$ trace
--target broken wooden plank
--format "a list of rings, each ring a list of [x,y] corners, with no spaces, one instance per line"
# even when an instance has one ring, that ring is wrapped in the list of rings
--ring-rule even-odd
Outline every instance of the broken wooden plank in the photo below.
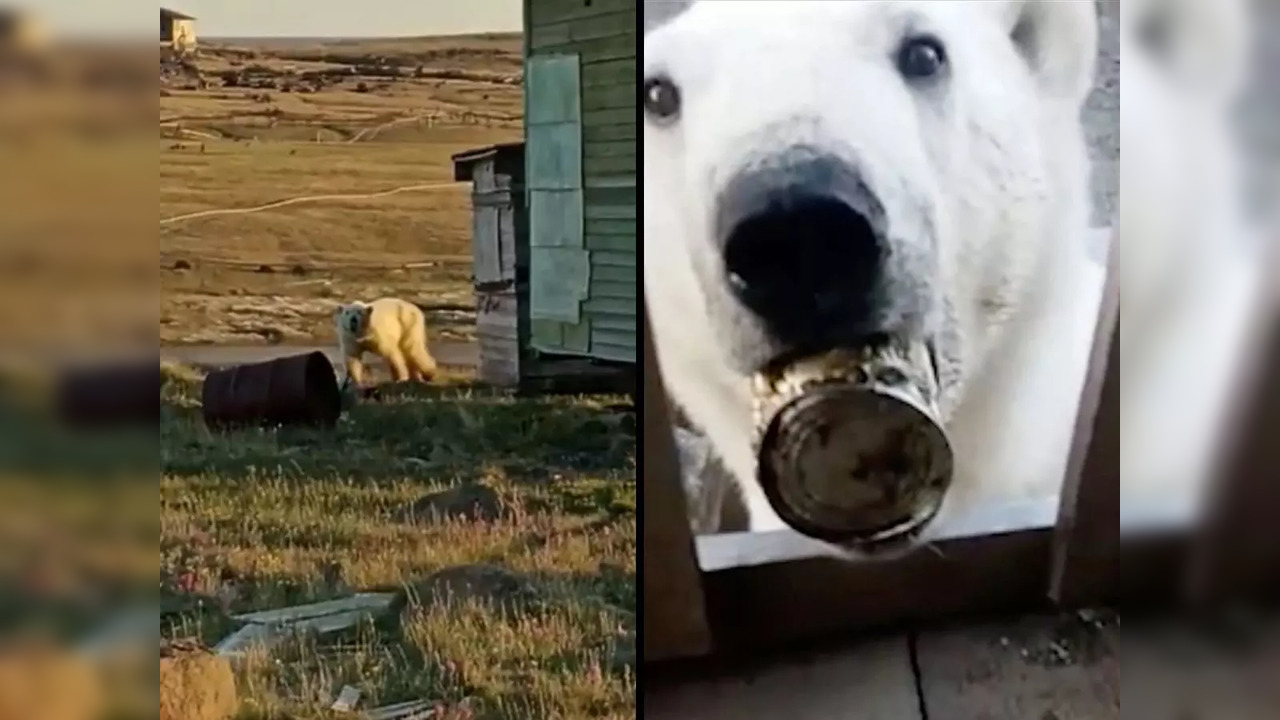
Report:
[[[252,645],[268,646],[291,634],[310,632],[325,634],[350,628],[388,608],[397,596],[391,593],[361,593],[347,598],[236,615],[231,618],[248,624],[222,640],[214,649],[219,655],[242,656],[245,650]]]
[[[347,612],[321,616],[294,621],[269,624],[265,623],[249,623],[214,647],[221,654],[239,654],[248,645],[257,642],[265,646],[295,634],[313,632],[321,635],[340,631],[354,626],[366,619],[373,617],[374,613],[368,609],[358,609]]]
[[[271,627],[258,624],[249,624],[226,637],[212,649],[218,655],[229,657],[243,657],[249,649],[255,646],[268,647],[279,639],[278,635],[272,631]]]
[[[319,634],[326,634],[340,631],[357,625],[364,620],[374,617],[375,613],[367,609],[352,611],[291,622],[268,626],[269,627],[277,628],[277,632],[293,633],[300,633],[313,632]]]
[[[337,697],[330,707],[331,710],[342,712],[350,712],[355,708],[361,697],[360,689],[346,684],[340,691]]]
[[[423,713],[433,713],[434,703],[427,701],[420,700],[393,704],[365,711],[364,715],[370,720],[416,720],[430,716]]]
[[[397,596],[393,593],[359,593],[349,597],[314,603],[234,615],[233,619],[248,623],[268,624],[290,623],[312,618],[359,610],[370,611],[382,611],[387,609]]]

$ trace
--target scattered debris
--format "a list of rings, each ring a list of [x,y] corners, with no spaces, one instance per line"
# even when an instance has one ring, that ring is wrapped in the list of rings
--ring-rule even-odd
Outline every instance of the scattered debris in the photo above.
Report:
[[[330,707],[331,710],[342,712],[348,712],[353,710],[358,703],[361,697],[360,689],[347,685],[342,688],[337,697]]]
[[[391,593],[357,593],[351,597],[309,604],[256,612],[233,615],[233,619],[248,623],[265,624],[295,623],[305,620],[310,620],[353,611],[377,611],[384,610],[393,602],[395,595]]]
[[[428,701],[410,701],[385,706],[365,711],[365,716],[370,720],[424,720],[434,713],[434,705]]]
[[[325,634],[353,627],[365,619],[386,611],[398,597],[393,593],[359,593],[348,598],[263,611],[234,615],[231,619],[248,624],[218,643],[213,650],[219,655],[227,657],[242,657],[248,649],[254,646],[269,646],[291,633],[306,632]]]
[[[275,639],[274,635],[267,626],[252,624],[246,626],[226,637],[216,645],[213,649],[217,655],[227,657],[243,657],[246,651],[252,646],[267,646]]]

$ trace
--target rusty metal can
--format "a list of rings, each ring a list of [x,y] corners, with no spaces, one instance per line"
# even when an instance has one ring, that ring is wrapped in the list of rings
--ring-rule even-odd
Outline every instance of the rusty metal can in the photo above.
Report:
[[[213,428],[248,426],[304,425],[324,427],[334,427],[342,411],[342,398],[332,364],[322,352],[314,351],[309,353],[279,358],[265,362],[236,366],[212,372],[205,377],[202,393],[203,416],[207,425]]]
[[[938,385],[928,348],[921,344],[909,347],[887,346],[857,350],[839,350],[795,361],[778,370],[760,374],[755,378],[758,478],[772,507],[787,524],[805,535],[840,544],[869,547],[912,538],[937,512],[953,477],[952,447],[937,410]]]

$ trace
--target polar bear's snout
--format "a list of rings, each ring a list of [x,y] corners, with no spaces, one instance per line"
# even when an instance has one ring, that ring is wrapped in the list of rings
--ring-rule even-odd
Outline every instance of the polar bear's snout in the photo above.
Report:
[[[751,163],[747,168],[731,176],[715,196],[713,236],[723,260],[724,282],[735,301],[758,322],[754,323],[765,336],[750,344],[758,350],[757,369],[782,354],[862,347],[883,336],[902,335],[912,307],[927,304],[909,294],[928,284],[902,281],[890,260],[894,253],[884,207],[853,161],[812,146],[795,146]]]

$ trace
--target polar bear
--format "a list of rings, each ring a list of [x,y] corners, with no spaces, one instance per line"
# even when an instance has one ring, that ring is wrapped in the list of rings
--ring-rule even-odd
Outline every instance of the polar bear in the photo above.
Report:
[[[1236,380],[1240,378],[1253,309],[1257,308],[1263,260],[1244,213],[1239,154],[1230,115],[1249,79],[1250,41],[1245,0],[1126,0],[1121,6],[1121,142],[1124,153],[1120,183],[1119,242],[1121,285],[1123,291],[1121,385],[1121,519],[1125,528],[1176,526],[1196,519]]]
[[[334,315],[340,351],[344,359],[347,375],[345,382],[360,387],[364,381],[363,354],[376,353],[387,361],[397,382],[402,382],[410,379],[430,381],[436,373],[437,364],[428,350],[426,341],[427,333],[424,313],[417,305],[398,298],[385,297],[369,302],[358,301],[338,306]]]
[[[935,353],[942,411],[956,457],[955,481],[935,519],[896,551],[929,543],[987,503],[1055,498],[1063,476],[1101,296],[1103,269],[1088,256],[1088,159],[1079,115],[1093,76],[1098,38],[1094,3],[1075,0],[878,0],[848,1],[698,2],[644,38],[644,297],[660,368],[673,403],[708,440],[744,502],[752,531],[785,528],[756,481],[750,379],[756,370],[789,351],[861,344],[869,334],[927,341]],[[783,229],[776,237],[744,239],[740,224],[747,210]],[[772,193],[776,203],[764,211],[748,199]]]

